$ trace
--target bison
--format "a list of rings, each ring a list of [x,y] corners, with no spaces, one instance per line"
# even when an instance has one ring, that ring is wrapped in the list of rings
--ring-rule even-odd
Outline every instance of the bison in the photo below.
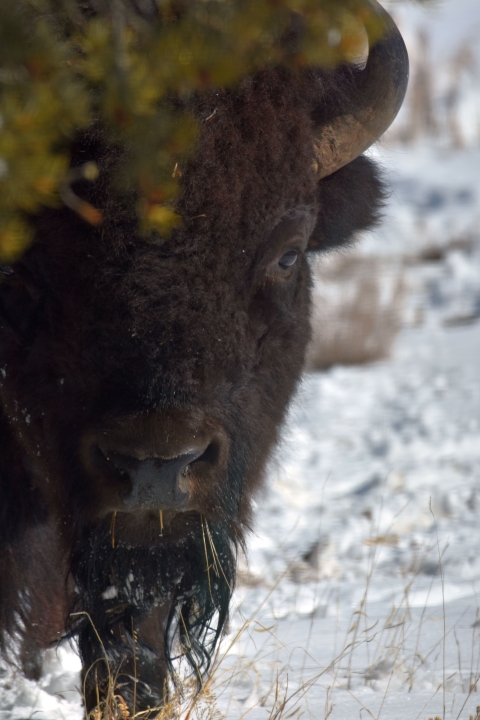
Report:
[[[41,676],[41,651],[65,638],[75,638],[81,655],[87,713],[107,696],[110,677],[128,706],[138,711],[162,705],[175,660],[184,656],[201,682],[226,623],[235,578],[236,552],[252,522],[251,507],[303,368],[308,341],[311,280],[309,256],[346,243],[355,232],[372,226],[378,219],[385,188],[373,161],[361,155],[391,124],[404,98],[409,65],[403,41],[392,19],[375,0],[368,0],[384,29],[381,39],[371,45],[366,65],[297,71],[271,67],[244,78],[234,89],[197,95],[190,107],[201,127],[196,149],[184,169],[177,209],[184,222],[167,237],[139,234],[134,197],[112,189],[118,150],[106,145],[97,126],[77,137],[72,148],[72,168],[93,159],[101,170],[94,185],[79,181],[74,191],[104,211],[104,223],[94,228],[66,207],[46,209],[35,216],[35,241],[19,261],[2,269],[0,288],[0,646],[4,657],[18,664],[29,679]]]

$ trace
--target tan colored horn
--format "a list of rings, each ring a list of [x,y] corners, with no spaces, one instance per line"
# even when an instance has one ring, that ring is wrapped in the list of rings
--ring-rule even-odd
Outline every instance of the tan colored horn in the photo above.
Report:
[[[367,62],[363,71],[353,71],[351,78],[351,91],[354,98],[354,106],[348,114],[340,115],[315,129],[316,135],[314,146],[319,179],[330,175],[356,158],[371,146],[389,127],[398,113],[404,99],[408,83],[409,67],[408,54],[402,37],[392,18],[376,0],[366,0],[366,4],[383,26],[380,38],[373,41],[369,36],[369,53]]]

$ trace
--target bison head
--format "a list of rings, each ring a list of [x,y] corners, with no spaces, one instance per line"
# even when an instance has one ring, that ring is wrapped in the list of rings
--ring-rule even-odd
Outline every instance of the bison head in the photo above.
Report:
[[[309,254],[347,242],[353,233],[376,222],[383,189],[373,163],[359,156],[391,122],[403,98],[408,70],[404,45],[391,19],[374,3],[386,33],[372,48],[366,67],[306,71],[300,76],[272,69],[245,79],[235,90],[198,97],[191,108],[202,126],[196,152],[184,170],[178,208],[184,223],[167,238],[140,236],[136,225],[134,199],[113,193],[107,180],[115,168],[116,150],[106,147],[97,128],[80,137],[73,148],[73,166],[95,159],[102,172],[93,187],[78,183],[75,192],[105,209],[105,223],[94,229],[66,208],[44,211],[36,219],[36,242],[18,263],[5,269],[0,291],[1,450],[0,455],[0,538],[5,549],[1,562],[0,594],[3,641],[16,630],[24,638],[20,656],[27,674],[38,674],[36,651],[68,633],[78,636],[89,708],[108,686],[107,662],[126,699],[144,708],[162,702],[167,669],[177,655],[186,655],[199,677],[206,669],[226,618],[235,575],[235,551],[249,525],[251,500],[260,483],[303,366],[309,336],[310,286]]]

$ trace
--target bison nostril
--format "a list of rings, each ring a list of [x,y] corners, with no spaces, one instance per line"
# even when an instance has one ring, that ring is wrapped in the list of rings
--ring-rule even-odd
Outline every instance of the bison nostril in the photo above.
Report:
[[[194,461],[195,463],[204,462],[210,465],[217,465],[219,461],[220,455],[220,446],[218,442],[212,441],[198,458]]]

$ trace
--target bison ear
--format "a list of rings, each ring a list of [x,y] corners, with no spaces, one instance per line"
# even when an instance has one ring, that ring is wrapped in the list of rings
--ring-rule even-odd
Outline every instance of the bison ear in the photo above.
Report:
[[[319,181],[317,195],[319,207],[317,221],[309,241],[307,250],[320,251],[348,244],[351,242],[355,233],[372,228],[379,222],[386,196],[385,187],[378,168],[374,162],[362,155],[331,175]]]
[[[12,271],[7,268],[1,268],[0,283],[0,322],[3,327],[11,330],[18,338],[28,342],[32,340],[35,333],[36,323],[41,297],[41,291],[20,271]]]

